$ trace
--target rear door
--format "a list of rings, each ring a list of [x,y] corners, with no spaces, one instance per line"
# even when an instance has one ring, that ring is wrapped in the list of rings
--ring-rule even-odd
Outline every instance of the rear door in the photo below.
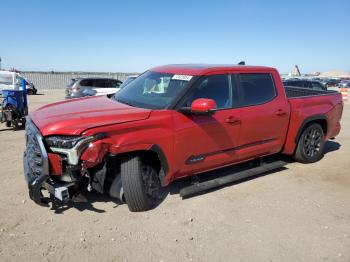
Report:
[[[238,99],[236,93],[231,85],[231,76],[226,73],[221,75],[212,75],[202,77],[189,92],[185,97],[184,101],[180,103],[180,107],[190,107],[194,100],[200,98],[209,98],[215,100],[217,105],[218,110],[213,114],[202,115],[186,114],[179,112],[174,112],[175,134],[175,149],[174,147],[176,161],[179,168],[176,176],[183,176],[187,174],[200,172],[230,163],[236,162],[237,158],[234,150],[238,143],[240,127],[240,121],[239,110],[235,109]]]
[[[237,151],[239,160],[245,160],[279,152],[283,147],[287,131],[289,119],[289,106],[281,85],[279,94],[275,85],[272,74],[268,73],[244,73],[235,75],[238,84],[239,104],[239,113],[241,120],[241,128]]]

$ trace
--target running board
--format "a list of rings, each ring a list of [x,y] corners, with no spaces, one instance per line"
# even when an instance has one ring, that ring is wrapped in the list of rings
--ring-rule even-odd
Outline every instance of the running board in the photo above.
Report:
[[[226,184],[231,183],[236,181],[254,176],[261,175],[261,174],[281,168],[288,163],[284,161],[276,161],[269,163],[263,163],[257,167],[253,167],[226,175],[209,180],[208,181],[198,182],[192,185],[182,188],[179,193],[182,198],[199,193],[200,192],[210,189],[222,186]]]

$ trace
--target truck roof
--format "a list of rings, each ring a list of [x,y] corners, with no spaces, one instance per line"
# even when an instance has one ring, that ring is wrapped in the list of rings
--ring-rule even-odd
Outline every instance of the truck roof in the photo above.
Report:
[[[151,71],[166,73],[179,74],[190,75],[194,75],[198,76],[201,75],[205,75],[215,73],[222,73],[236,71],[242,71],[251,72],[255,71],[262,72],[260,71],[267,72],[274,71],[277,70],[271,67],[257,66],[236,65],[214,64],[169,64],[171,65],[166,65],[152,68]]]

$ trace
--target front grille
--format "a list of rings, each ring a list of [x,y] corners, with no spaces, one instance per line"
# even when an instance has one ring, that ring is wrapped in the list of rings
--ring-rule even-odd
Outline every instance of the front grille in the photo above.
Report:
[[[28,117],[26,124],[26,148],[24,153],[24,157],[25,165],[27,170],[25,170],[26,174],[29,178],[33,176],[48,175],[48,164],[47,153],[43,144],[42,137],[40,133],[32,121]]]

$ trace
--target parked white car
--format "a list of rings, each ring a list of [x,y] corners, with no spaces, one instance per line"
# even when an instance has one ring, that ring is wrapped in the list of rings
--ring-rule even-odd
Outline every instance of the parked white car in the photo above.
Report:
[[[113,94],[117,92],[120,88],[122,81],[110,78],[92,78],[81,78],[71,79],[71,83],[67,86],[66,91],[66,99],[83,97],[88,96],[93,96]]]

